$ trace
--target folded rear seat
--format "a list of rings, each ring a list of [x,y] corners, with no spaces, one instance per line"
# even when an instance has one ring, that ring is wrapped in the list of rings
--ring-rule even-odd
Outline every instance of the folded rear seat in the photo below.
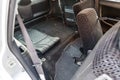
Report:
[[[35,50],[42,52],[40,53],[44,53],[49,49],[56,43],[61,39],[58,37],[52,37],[46,34],[34,29],[28,29],[28,32],[33,43],[35,48],[37,49]],[[15,34],[15,38],[19,41],[25,45],[26,45],[24,41],[23,37],[20,31],[17,31]]]

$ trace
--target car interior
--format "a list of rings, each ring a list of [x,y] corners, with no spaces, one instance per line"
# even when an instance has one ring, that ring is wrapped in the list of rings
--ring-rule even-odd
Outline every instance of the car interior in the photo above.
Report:
[[[45,74],[46,80],[95,80],[95,79],[103,74],[107,74],[109,76],[114,80],[119,80],[120,78],[120,68],[119,64],[120,58],[120,16],[120,1],[118,0],[17,0],[17,8],[18,12],[21,17],[33,44],[38,56],[42,61],[43,62],[42,66]],[[17,19],[15,19],[14,38],[16,43],[18,47],[21,52],[22,57],[26,60],[27,65],[29,65],[33,73],[36,74],[36,72],[32,66],[31,64],[33,64],[30,60],[30,58],[28,52],[29,52],[26,46],[26,43],[22,34],[19,23]],[[104,79],[107,80],[109,79]]]

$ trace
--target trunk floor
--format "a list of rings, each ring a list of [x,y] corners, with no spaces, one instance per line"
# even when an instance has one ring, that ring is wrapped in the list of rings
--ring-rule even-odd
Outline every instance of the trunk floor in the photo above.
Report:
[[[71,29],[71,28],[64,25],[61,20],[56,19],[52,18],[53,19],[48,19],[37,24],[31,27],[45,33],[51,36],[55,37],[59,37],[61,40],[62,43],[64,41],[75,31]]]
[[[43,64],[44,68],[46,71],[47,74],[48,72],[47,76],[49,73],[49,77],[53,76],[51,77],[53,78],[55,74],[55,64],[61,55],[62,51],[67,44],[72,41],[75,37],[75,30],[74,30],[70,27],[64,25],[66,24],[63,24],[62,20],[57,19],[53,18],[49,18],[51,19],[44,20],[32,26],[29,27],[35,29],[39,30],[39,31],[47,34],[54,37],[59,37],[60,39],[60,41],[54,46],[50,49],[43,55],[42,56],[46,58],[46,60]]]

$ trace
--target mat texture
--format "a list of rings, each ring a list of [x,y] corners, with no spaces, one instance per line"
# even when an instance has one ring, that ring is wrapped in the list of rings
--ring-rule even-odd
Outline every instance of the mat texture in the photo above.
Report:
[[[57,42],[61,39],[58,37],[52,37],[46,34],[34,29],[29,29],[27,30],[30,37],[33,43],[35,48],[37,49],[35,50],[41,51],[39,52],[44,53],[45,52]],[[15,38],[25,45],[26,45],[24,41],[24,39],[20,31],[17,31],[15,34]]]

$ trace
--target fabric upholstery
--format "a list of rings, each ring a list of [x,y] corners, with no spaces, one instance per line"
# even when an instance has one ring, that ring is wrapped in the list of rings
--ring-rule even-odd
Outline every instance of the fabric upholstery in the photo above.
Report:
[[[77,21],[78,29],[80,36],[81,37],[83,42],[83,46],[86,52],[89,50],[92,50],[96,44],[97,42],[101,37],[103,35],[100,23],[98,19],[98,17],[96,11],[92,8],[89,8],[85,9],[78,13],[77,17]]]
[[[112,78],[114,79],[112,80],[120,80],[120,74],[119,70],[120,72],[120,66],[119,68],[120,62],[119,64],[120,58],[119,59],[120,55],[120,43],[119,45],[120,41],[120,22],[117,23],[117,24],[112,27],[109,31],[104,34],[104,35],[99,41],[95,47],[92,51],[91,54],[88,55],[88,56],[81,67],[79,67],[79,68],[76,72],[72,79],[70,80],[96,80],[94,79],[102,74],[106,74]]]
[[[106,41],[105,39],[103,43],[105,44],[103,46],[102,44],[95,56],[94,62],[93,64],[94,74],[97,76],[99,76],[103,74],[103,73],[108,75],[112,78],[114,79],[112,80],[120,80],[120,44],[119,46],[120,40],[120,22],[114,26],[113,27],[107,34],[109,34],[105,37],[107,37]]]

